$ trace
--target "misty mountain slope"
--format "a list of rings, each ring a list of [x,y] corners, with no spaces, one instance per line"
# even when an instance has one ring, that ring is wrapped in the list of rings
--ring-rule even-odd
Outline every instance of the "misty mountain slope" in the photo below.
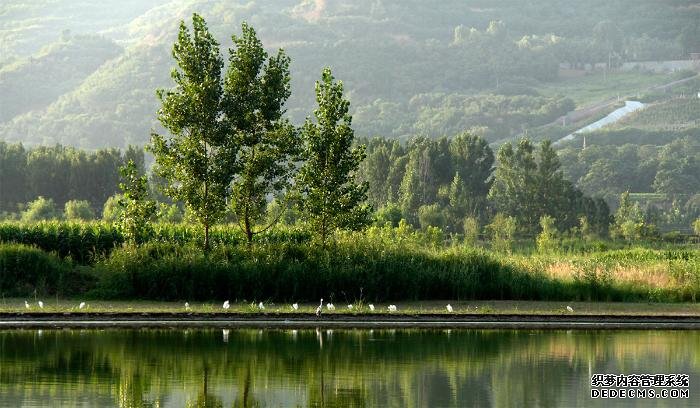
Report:
[[[0,105],[0,123],[31,110],[42,109],[65,93],[72,90],[100,66],[121,53],[122,49],[110,40],[96,36],[68,36],[46,47],[36,55],[21,59],[0,69]]]
[[[153,7],[166,3],[169,0],[102,0],[98,1],[84,0],[3,0],[0,4],[0,56],[7,58],[11,56],[25,57],[37,52],[45,45],[52,42],[65,30],[78,34],[98,33],[130,22]],[[0,65],[4,58],[0,57]]]
[[[598,0],[582,4],[561,0],[491,2],[484,0],[427,2],[423,1],[360,0],[351,2],[311,0],[254,1],[192,0],[109,1],[103,10],[86,4],[83,11],[75,9],[83,1],[42,0],[38,3],[57,7],[30,7],[22,14],[0,5],[0,27],[15,27],[17,34],[0,33],[13,50],[25,43],[45,41],[44,31],[52,29],[93,30],[119,42],[125,49],[119,57],[103,65],[81,83],[68,83],[61,97],[43,109],[17,110],[0,125],[0,139],[19,140],[29,144],[62,143],[84,147],[121,146],[148,141],[158,105],[154,89],[173,86],[168,74],[175,64],[169,54],[181,19],[188,21],[193,11],[203,15],[220,42],[225,60],[231,34],[238,33],[243,20],[253,25],[268,50],[283,47],[292,59],[292,95],[287,104],[289,116],[298,124],[314,110],[314,84],[324,66],[331,66],[336,77],[342,80],[352,104],[357,134],[407,138],[415,135],[440,136],[475,129],[492,141],[514,136],[526,129],[552,121],[572,107],[565,95],[541,96],[536,88],[558,78],[559,63],[583,64],[607,59],[606,44],[614,48],[620,59],[633,59],[637,55],[674,58],[682,54],[678,38],[686,28],[696,26],[700,10],[693,8],[694,2],[677,0],[660,4],[651,0],[617,2],[613,4]],[[601,22],[612,19],[618,21],[619,31]],[[40,21],[41,30],[32,29],[32,21]],[[17,87],[28,87],[27,81],[19,79]],[[0,95],[0,105],[11,101]]]
[[[133,50],[103,65],[76,88],[65,94],[46,108],[21,115],[0,126],[0,134],[4,134],[9,141],[28,141],[40,144],[51,145],[57,143],[92,148],[103,146],[126,146],[130,144],[143,144],[148,137],[150,129],[155,125],[156,99],[153,89],[167,81],[168,72],[160,70],[148,70],[147,68],[166,63],[169,58],[167,50],[161,47]],[[140,135],[138,139],[134,139],[134,135]]]

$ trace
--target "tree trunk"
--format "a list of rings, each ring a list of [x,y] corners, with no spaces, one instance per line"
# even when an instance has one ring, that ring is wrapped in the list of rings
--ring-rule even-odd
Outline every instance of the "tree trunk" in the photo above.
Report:
[[[252,245],[253,233],[249,226],[249,224],[250,223],[246,222],[246,232],[247,242],[250,247]]]
[[[209,227],[208,223],[204,225],[204,230],[205,234],[204,239],[204,248],[205,252],[208,252],[210,248],[209,241]]]
[[[244,227],[247,241],[247,245],[250,246],[252,245],[253,233],[251,226],[250,219],[248,215],[248,211],[246,206],[246,209],[244,217]]]

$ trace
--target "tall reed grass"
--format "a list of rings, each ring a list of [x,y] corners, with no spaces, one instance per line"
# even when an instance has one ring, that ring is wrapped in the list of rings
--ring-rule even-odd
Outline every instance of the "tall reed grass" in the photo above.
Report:
[[[32,224],[0,223],[0,290],[7,295],[26,295],[34,292],[86,294],[106,299],[211,300],[215,299],[316,301],[320,298],[352,302],[359,300],[495,299],[546,300],[667,301],[694,301],[700,296],[700,248],[674,246],[663,249],[637,248],[595,250],[591,245],[584,250],[539,254],[530,250],[507,254],[492,252],[481,247],[462,244],[445,236],[436,228],[422,233],[402,223],[398,228],[372,227],[362,232],[340,232],[326,248],[314,244],[309,233],[303,229],[281,228],[259,236],[254,245],[248,246],[235,226],[219,226],[212,231],[213,250],[205,255],[201,248],[202,230],[186,224],[158,224],[148,244],[137,248],[122,245],[123,238],[117,229],[105,223],[47,223]]]

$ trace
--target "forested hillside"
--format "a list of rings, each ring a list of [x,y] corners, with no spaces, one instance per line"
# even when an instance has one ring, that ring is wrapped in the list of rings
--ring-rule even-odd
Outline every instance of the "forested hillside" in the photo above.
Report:
[[[267,47],[283,47],[291,57],[292,93],[286,108],[296,124],[312,113],[314,82],[325,65],[347,84],[358,135],[402,138],[450,136],[470,129],[492,141],[509,138],[550,122],[575,107],[567,92],[557,93],[560,62],[577,69],[592,63],[609,63],[612,69],[625,61],[686,58],[689,51],[698,50],[700,11],[695,1],[590,1],[546,0],[537,2],[472,0],[439,2],[364,0],[354,2],[294,0],[260,2],[172,0],[90,2],[62,0],[28,2],[16,0],[0,4],[0,89],[10,90],[0,93],[0,138],[30,144],[64,144],[90,148],[146,143],[157,108],[154,88],[169,87],[170,49],[179,22],[196,11],[204,16],[223,47],[230,47],[229,34],[245,20],[256,27]],[[538,90],[547,86],[546,96]]]
[[[609,127],[586,135],[585,150],[582,137],[556,145],[560,159],[550,172],[562,175],[550,204],[559,207],[555,216],[559,229],[573,228],[581,215],[602,226],[609,215],[597,198],[603,198],[614,211],[622,194],[629,190],[648,224],[685,230],[700,212],[699,82],[694,71],[666,72],[623,68],[624,62],[688,59],[691,52],[700,52],[700,3],[690,0],[638,0],[573,2],[568,0],[517,1],[457,0],[435,2],[372,0],[348,2],[315,0],[249,1],[152,0],[138,1],[13,0],[0,5],[0,143],[4,183],[0,209],[12,212],[42,194],[60,206],[72,198],[86,199],[96,212],[115,191],[116,168],[123,163],[123,153],[108,149],[147,145],[152,130],[159,132],[157,89],[171,89],[172,49],[180,22],[201,13],[224,52],[233,45],[230,37],[245,21],[254,26],[267,49],[283,48],[290,59],[291,92],[284,107],[292,124],[299,125],[314,112],[314,83],[327,65],[344,84],[355,134],[367,143],[367,158],[362,164],[358,176],[369,183],[369,201],[386,220],[396,221],[397,213],[415,225],[437,225],[452,231],[462,231],[465,216],[485,223],[496,211],[511,215],[533,232],[542,210],[509,206],[505,197],[535,200],[546,180],[527,186],[504,173],[509,155],[517,156],[510,170],[524,174],[537,169],[539,141],[558,139],[607,114],[628,99],[641,100],[647,107]],[[108,190],[80,185],[80,177],[96,169]],[[502,180],[502,196],[486,197],[499,176]],[[510,182],[521,183],[522,192],[506,188]]]

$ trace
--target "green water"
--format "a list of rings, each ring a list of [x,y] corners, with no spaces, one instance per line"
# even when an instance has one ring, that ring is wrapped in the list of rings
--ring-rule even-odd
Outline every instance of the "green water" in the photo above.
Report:
[[[0,330],[0,407],[253,407],[257,406],[368,407],[435,407],[488,406],[506,407],[537,406],[565,407],[584,406],[697,406],[700,402],[700,331],[542,331],[520,330],[240,330],[145,330]],[[628,400],[592,400],[589,393],[591,373],[681,373],[690,374],[690,399]]]

